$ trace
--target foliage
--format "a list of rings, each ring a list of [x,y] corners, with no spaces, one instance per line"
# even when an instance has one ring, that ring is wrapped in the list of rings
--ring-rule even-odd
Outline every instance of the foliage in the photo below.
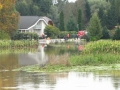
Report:
[[[88,1],[89,0],[86,0],[85,8],[85,12],[87,20],[87,22],[90,20],[91,16],[91,10],[90,5]]]
[[[67,31],[78,31],[77,28],[77,24],[75,22],[75,18],[71,15],[69,19],[66,27],[67,27]]]
[[[85,47],[83,52],[84,54],[88,54],[92,53],[95,54],[104,53],[108,53],[119,54],[120,52],[120,46],[119,48],[120,44],[120,41],[104,40],[101,40],[97,41],[89,42]]]
[[[0,40],[9,39],[10,39],[10,35],[9,37],[8,33],[3,32],[5,31],[0,31]]]
[[[103,31],[100,20],[96,13],[95,13],[90,20],[89,26],[88,27],[88,31],[90,34],[90,39],[94,41],[95,40],[99,40],[102,36],[102,29]]]
[[[45,27],[45,32],[47,35],[47,37],[54,38],[58,37],[58,36],[60,32],[60,30],[54,26],[49,25]]]
[[[15,1],[17,0],[0,0],[0,5],[1,3],[2,7],[0,11],[0,30],[4,31],[4,32],[9,34],[10,35],[16,31],[18,27],[18,25],[19,13],[16,11],[15,6]]]
[[[114,35],[113,36],[113,40],[120,40],[120,28],[117,28]]]
[[[60,14],[60,19],[59,23],[60,21],[60,26],[59,27],[60,31],[65,31],[64,19],[64,15],[63,10]]]
[[[21,15],[39,15],[37,16],[42,15],[47,15],[50,10],[51,4],[52,6],[52,1],[50,0],[17,0],[16,5],[16,9],[17,9],[20,14],[21,12]]]
[[[110,35],[108,30],[107,27],[104,27],[102,33],[102,35],[101,39],[110,39]]]
[[[49,13],[47,15],[54,23],[56,27],[59,27],[59,14],[58,7],[56,6],[51,6],[50,9]]]
[[[20,33],[18,32],[14,34],[11,38],[13,40],[24,40],[25,38],[25,40],[29,39],[30,40],[35,39],[33,40],[38,40],[39,36],[35,33]]]
[[[82,30],[82,10],[80,8],[78,11],[78,30]]]
[[[117,21],[120,25],[120,0],[114,0],[114,5],[115,3],[114,7],[115,5],[115,12],[117,19]]]
[[[74,37],[71,35],[76,35],[78,33],[75,31],[61,31],[59,35],[59,38],[64,38],[64,37],[68,35],[66,34],[70,34],[70,37]]]
[[[120,55],[119,57],[120,51],[120,46],[119,48],[120,44],[120,41],[104,40],[98,40],[100,41],[89,42],[85,47],[83,51],[80,56],[74,55],[76,56],[71,56],[70,61],[72,66],[73,65],[94,65],[109,64],[113,64],[120,63]]]
[[[83,65],[81,66],[86,65],[98,65],[98,66],[102,64],[113,64],[120,63],[120,58],[119,54],[104,53],[95,54],[91,53],[90,54],[86,54],[78,56],[79,55],[71,56],[70,61],[70,65],[74,66],[73,65],[79,66],[77,65]]]
[[[102,26],[106,26],[106,15],[104,11],[104,8],[102,7],[100,7],[98,13],[99,19],[100,17],[101,24]]]
[[[0,40],[0,49],[13,48],[17,48],[30,47],[34,47],[38,46],[38,42],[34,40],[28,41],[30,40]]]
[[[117,19],[115,11],[115,6],[114,5],[110,7],[110,8],[107,12],[107,19],[106,24],[107,28],[111,30],[112,29],[116,26],[117,22]]]

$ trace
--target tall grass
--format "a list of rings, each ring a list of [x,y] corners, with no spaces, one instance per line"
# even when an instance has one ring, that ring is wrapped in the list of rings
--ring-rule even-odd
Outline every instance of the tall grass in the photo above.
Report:
[[[86,54],[91,53],[96,53],[94,54],[98,53],[96,54],[101,53],[110,53],[119,54],[120,52],[120,41],[104,40],[101,40],[97,41],[91,42],[86,45],[84,51],[82,52]]]
[[[31,40],[14,40],[16,41],[10,40],[0,40],[0,49],[11,48],[17,48],[30,47],[38,46],[38,42],[33,40],[29,41]]]
[[[70,65],[94,65],[109,64],[113,64],[120,63],[120,54],[119,56],[120,52],[120,41],[104,40],[99,40],[101,41],[96,41],[88,43],[85,47],[85,48],[81,54],[82,55],[77,56],[79,55],[75,55],[71,56],[70,61]]]

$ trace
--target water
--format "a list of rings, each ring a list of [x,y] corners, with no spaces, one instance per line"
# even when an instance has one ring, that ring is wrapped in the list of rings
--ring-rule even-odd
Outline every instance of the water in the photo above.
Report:
[[[44,65],[48,62],[49,58],[49,56],[54,55],[60,55],[66,53],[76,54],[80,54],[79,47],[81,46],[77,45],[73,45],[69,44],[63,48],[57,47],[57,48],[49,46],[41,45],[34,51],[28,50],[28,52],[23,52],[17,53],[11,49],[9,53],[1,53],[0,56],[0,90],[63,90],[61,89],[68,90],[120,90],[120,71],[113,71],[105,72],[107,71],[91,72],[71,72],[53,73],[30,73],[21,71],[17,72],[16,71],[12,71],[12,69],[17,68],[22,66],[31,65],[37,64]]]

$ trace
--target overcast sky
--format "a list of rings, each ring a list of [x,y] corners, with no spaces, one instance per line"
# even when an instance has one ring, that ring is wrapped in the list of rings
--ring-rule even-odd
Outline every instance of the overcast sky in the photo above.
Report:
[[[77,0],[67,0],[70,2],[75,2]]]

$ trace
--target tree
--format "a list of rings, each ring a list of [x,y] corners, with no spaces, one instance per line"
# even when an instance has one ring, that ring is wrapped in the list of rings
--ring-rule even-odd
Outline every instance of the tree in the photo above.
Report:
[[[64,17],[63,10],[60,14],[60,24],[59,28],[61,31],[65,31],[64,21]]]
[[[78,11],[78,30],[82,30],[82,12],[80,8]]]
[[[102,25],[103,27],[105,25],[104,12],[103,8],[101,7],[100,6],[98,13],[98,15]]]
[[[16,0],[0,0],[0,2],[2,5],[2,9],[0,11],[0,30],[3,30],[4,32],[10,34],[8,35],[12,35],[12,33],[16,31],[18,27],[19,14],[16,10],[15,8],[15,4]]]
[[[66,27],[67,27],[67,31],[79,31],[77,29],[77,25],[75,21],[75,18],[71,15],[69,19]]]
[[[53,4],[50,9],[50,11],[48,15],[47,16],[52,19],[53,23],[54,21],[55,26],[59,27],[59,15],[57,6],[53,6]]]
[[[114,35],[113,36],[113,40],[120,40],[120,28],[116,28],[118,29],[116,30]]]
[[[117,19],[117,21],[120,25],[120,0],[114,0],[115,7],[115,11]]]
[[[102,33],[102,38],[100,39],[109,39],[110,37],[109,31],[108,30],[106,26],[104,26]]]
[[[50,8],[52,4],[52,0],[17,0],[16,7],[17,10],[19,10],[17,11],[21,13],[21,15],[38,15],[39,17],[39,15],[43,16],[48,14],[50,10]]]
[[[117,16],[116,18],[115,8],[113,4],[111,7],[107,12],[107,15],[106,19],[107,17],[106,24],[107,28],[111,30],[112,29],[116,26],[117,22]]]
[[[86,0],[86,4],[85,7],[86,9],[85,10],[87,21],[89,21],[91,17],[91,11],[90,6],[88,0]]]
[[[46,33],[48,37],[53,38],[59,37],[58,36],[60,32],[60,30],[54,26],[49,25],[45,27],[45,33]]]
[[[100,20],[97,14],[98,13],[94,13],[91,19],[90,20],[88,28],[88,32],[90,33],[91,39],[91,40],[95,41],[93,40],[99,40],[102,36],[102,29],[103,31],[102,26]]]

